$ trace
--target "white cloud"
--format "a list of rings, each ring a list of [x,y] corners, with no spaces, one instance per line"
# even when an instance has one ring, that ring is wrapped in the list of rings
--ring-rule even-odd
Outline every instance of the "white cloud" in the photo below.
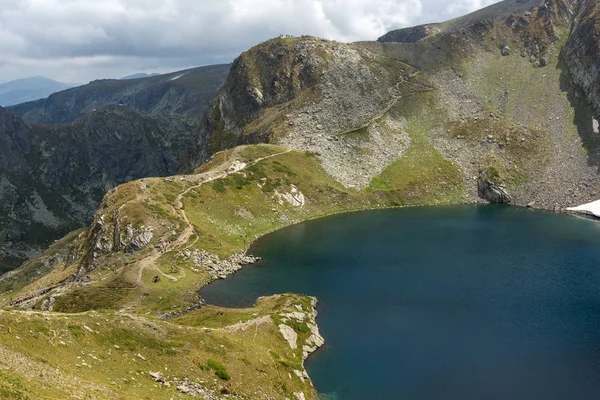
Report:
[[[158,72],[220,62],[229,62],[242,51],[264,40],[283,34],[301,35],[306,34],[344,41],[373,40],[389,30],[434,20],[443,20],[493,2],[492,0],[390,0],[84,0],[0,0],[0,79],[5,80],[31,75],[43,75],[66,81],[84,81],[100,77],[115,77],[142,70]]]

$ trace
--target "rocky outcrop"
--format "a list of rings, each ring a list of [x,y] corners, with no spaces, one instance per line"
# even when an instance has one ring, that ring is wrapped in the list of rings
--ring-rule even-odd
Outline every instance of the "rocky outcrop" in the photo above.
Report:
[[[301,207],[305,205],[305,197],[303,193],[299,191],[295,185],[291,185],[289,192],[281,193],[275,189],[274,198],[280,205],[289,204],[294,207]]]
[[[478,181],[478,193],[480,198],[491,203],[511,204],[512,199],[508,192],[505,188],[489,179],[488,175],[484,169],[480,169]]]
[[[241,269],[245,265],[252,264],[259,260],[258,258],[239,253],[234,254],[228,258],[224,260],[213,254],[205,251],[195,250],[183,250],[182,256],[191,260],[199,271],[201,267],[202,269],[207,271],[212,280],[223,279]]]
[[[435,24],[426,24],[419,26],[395,30],[389,32],[379,38],[378,37],[378,42],[390,42],[409,43],[413,43],[418,41],[428,36],[433,35],[441,31]]]
[[[292,310],[287,312],[278,314],[278,318],[281,322],[278,326],[280,332],[293,351],[300,347],[302,351],[302,360],[306,360],[307,357],[319,348],[324,345],[325,342],[319,331],[316,321],[317,315],[316,307],[318,300],[314,297],[310,297],[310,305],[303,306],[296,304]],[[307,327],[298,331],[296,327],[304,325]],[[299,377],[305,375],[305,371],[300,371]]]
[[[589,102],[593,107],[597,115],[600,115],[600,85],[598,85],[600,78],[600,7],[597,1],[591,0],[582,0],[577,14],[575,20],[571,35],[563,47],[563,55],[571,76],[574,81],[584,92]]]
[[[229,71],[230,65],[226,64],[196,68],[147,78],[128,80],[97,80],[85,85],[56,93],[44,99],[12,106],[11,110],[29,122],[48,124],[71,122],[91,112],[113,105],[123,106],[144,114],[173,114],[196,118],[201,116],[217,93]]]

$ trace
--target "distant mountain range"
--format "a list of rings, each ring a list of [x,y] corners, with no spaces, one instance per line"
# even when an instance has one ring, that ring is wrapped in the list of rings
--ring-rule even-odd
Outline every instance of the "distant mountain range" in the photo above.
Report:
[[[72,87],[71,85],[55,81],[44,77],[39,76],[35,77],[27,78],[0,83],[0,106],[9,106],[38,99],[45,98],[54,93]]]
[[[124,106],[144,114],[158,114],[163,113],[197,117],[202,115],[218,91],[229,71],[230,65],[222,64],[195,68],[151,77],[134,79],[102,79],[93,81],[88,84],[55,93],[46,98],[12,106],[10,110],[23,118],[28,122],[46,124],[71,122],[89,113],[110,105]]]

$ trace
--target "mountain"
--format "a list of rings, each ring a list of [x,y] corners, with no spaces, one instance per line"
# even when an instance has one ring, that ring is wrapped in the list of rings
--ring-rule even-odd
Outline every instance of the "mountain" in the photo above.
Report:
[[[323,342],[313,319],[285,311],[286,307],[310,314],[314,309],[314,299],[285,295],[259,299],[254,308],[233,310],[203,305],[197,290],[207,283],[228,276],[254,260],[245,253],[255,238],[290,224],[335,213],[389,207],[483,202],[497,202],[557,211],[597,199],[600,192],[599,96],[597,80],[600,69],[600,6],[593,0],[506,0],[469,15],[444,23],[392,31],[376,41],[347,44],[306,36],[299,38],[281,37],[259,45],[240,55],[191,139],[197,151],[187,157],[190,166],[203,164],[191,174],[165,178],[146,178],[113,188],[104,197],[90,225],[55,242],[48,251],[0,278],[0,304],[39,311],[38,315],[14,310],[1,315],[2,325],[16,327],[20,340],[10,340],[11,350],[22,357],[71,372],[88,385],[77,388],[93,397],[93,388],[111,389],[123,397],[153,396],[149,389],[161,389],[161,399],[194,389],[215,396],[233,393],[243,398],[317,398],[302,361]],[[19,155],[29,149],[23,122],[11,115],[3,124],[13,127],[4,164],[18,169]],[[109,361],[93,364],[94,376],[71,368],[79,349],[91,347]],[[48,339],[41,327],[59,328],[55,318],[75,331],[60,331],[70,344],[46,350]],[[131,359],[143,366],[135,378],[146,385],[111,385],[136,368],[119,366],[119,362]],[[126,347],[127,357],[113,357],[115,348]],[[235,371],[228,380],[214,377],[226,370]],[[167,350],[178,362],[167,362]],[[31,393],[42,393],[43,389],[31,387]]]
[[[137,113],[125,107],[113,106],[89,114],[70,124],[52,125],[30,125],[9,111],[0,108],[0,228],[0,272],[13,268],[25,258],[33,256],[47,247],[51,242],[72,230],[87,224],[105,193],[121,183],[148,176],[167,176],[186,169],[182,161],[188,148],[193,147],[192,136],[195,125],[185,121],[160,116],[152,117]]]
[[[229,70],[230,65],[216,65],[175,72],[168,74],[138,79],[123,80],[107,79],[93,81],[86,85],[56,93],[45,99],[17,105],[8,109],[32,123],[47,124],[71,122],[86,114],[109,105],[121,105],[145,114],[158,114],[162,113],[184,115],[193,117],[203,113],[216,93],[219,89]]]
[[[128,75],[124,77],[120,78],[120,80],[138,79],[142,78],[146,78],[161,75],[157,73],[150,73],[152,74],[144,73],[135,73],[137,74]]]
[[[70,86],[44,77],[30,77],[32,78],[27,78],[15,80],[3,83],[0,83],[0,106],[9,106],[21,103],[39,99],[47,97],[53,93],[63,90],[68,89]]]
[[[0,255],[0,273],[15,268],[25,259],[40,253],[54,240],[72,230],[88,224],[103,196],[107,191],[124,182],[149,176],[166,176],[191,169],[190,160],[198,158],[198,149],[202,147],[195,138],[203,112],[222,84],[229,66],[216,66],[184,71],[162,77],[146,78],[133,81],[97,81],[85,86],[58,93],[45,100],[14,106],[10,110],[26,109],[30,120],[26,121],[7,109],[0,110],[4,123],[0,127]],[[41,118],[46,124],[38,124]]]

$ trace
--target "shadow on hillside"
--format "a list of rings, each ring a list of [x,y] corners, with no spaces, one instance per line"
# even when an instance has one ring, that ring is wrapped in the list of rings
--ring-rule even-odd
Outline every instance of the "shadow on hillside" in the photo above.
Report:
[[[560,71],[560,87],[563,92],[567,93],[568,100],[575,112],[573,121],[577,128],[577,132],[588,155],[588,165],[597,167],[597,173],[600,174],[600,133],[594,133],[594,128],[593,123],[595,116],[582,90],[573,81],[569,73],[562,54],[561,55],[557,67]]]

